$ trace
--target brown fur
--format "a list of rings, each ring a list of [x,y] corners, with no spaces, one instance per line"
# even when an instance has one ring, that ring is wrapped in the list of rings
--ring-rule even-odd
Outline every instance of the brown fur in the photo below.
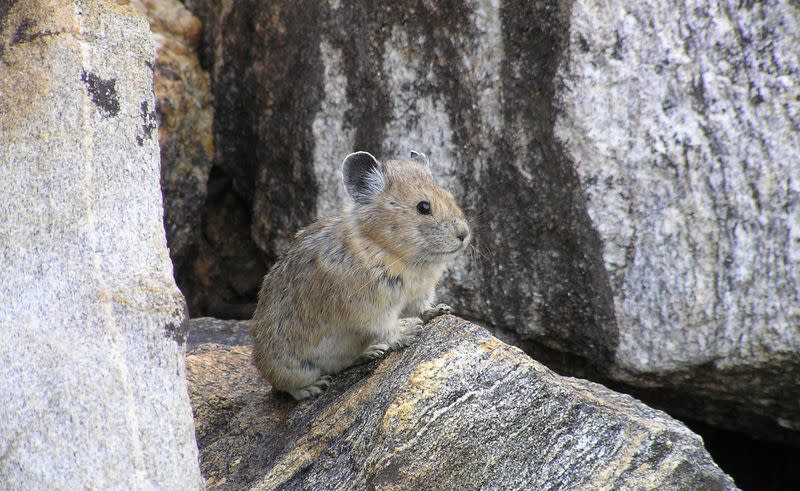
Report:
[[[255,364],[274,388],[290,392],[297,399],[318,394],[331,380],[326,375],[338,372],[364,358],[380,356],[386,349],[404,346],[412,341],[420,328],[402,331],[397,320],[401,313],[419,315],[430,307],[434,290],[448,261],[464,250],[469,240],[469,230],[461,211],[450,193],[436,185],[427,166],[413,160],[400,160],[377,164],[385,186],[366,203],[358,203],[340,214],[319,220],[298,233],[289,250],[264,278],[252,329]],[[428,200],[432,209],[432,215],[419,214],[416,204]],[[350,155],[344,163],[347,172],[350,157],[366,158],[364,153]],[[351,196],[355,193],[345,182],[345,186]]]

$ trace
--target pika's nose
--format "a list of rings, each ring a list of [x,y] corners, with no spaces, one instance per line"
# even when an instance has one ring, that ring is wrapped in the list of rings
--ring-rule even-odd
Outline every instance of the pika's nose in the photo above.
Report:
[[[462,242],[466,239],[469,234],[469,228],[465,222],[461,221],[456,223],[455,233],[457,238]]]

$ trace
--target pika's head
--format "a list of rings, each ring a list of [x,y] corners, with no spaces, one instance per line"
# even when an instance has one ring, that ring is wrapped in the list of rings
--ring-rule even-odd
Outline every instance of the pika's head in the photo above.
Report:
[[[346,191],[355,203],[352,213],[362,234],[388,251],[409,263],[441,263],[453,258],[467,247],[470,237],[470,230],[462,212],[450,192],[436,184],[424,155],[412,151],[410,159],[380,162],[368,152],[356,152],[346,157],[343,162],[343,180]]]

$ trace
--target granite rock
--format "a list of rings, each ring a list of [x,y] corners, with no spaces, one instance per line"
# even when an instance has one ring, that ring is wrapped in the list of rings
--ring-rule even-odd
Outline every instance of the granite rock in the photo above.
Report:
[[[0,173],[4,188],[0,196],[0,299],[0,480],[4,489],[202,489],[185,376],[183,340],[186,326],[185,304],[174,282],[164,234],[159,184],[159,148],[156,140],[152,72],[154,49],[146,19],[133,9],[107,1],[33,0],[0,3]]]
[[[504,344],[480,327],[452,316],[443,316],[428,324],[420,339],[403,351],[390,353],[385,359],[350,369],[336,377],[331,388],[320,397],[298,403],[286,395],[272,392],[251,363],[251,347],[234,342],[226,331],[243,330],[245,323],[234,323],[226,330],[219,320],[190,321],[190,335],[207,340],[187,353],[186,363],[202,465],[209,489],[735,489],[734,483],[712,461],[699,438],[680,423],[626,395],[615,393],[595,383],[558,376],[514,347]]]
[[[643,4],[575,2],[572,9],[570,39],[556,78],[562,89],[556,97],[559,110],[555,135],[569,155],[584,191],[586,209],[603,243],[603,262],[612,288],[618,341],[611,373],[616,380],[688,394],[696,401],[685,410],[691,415],[704,399],[716,406],[707,419],[718,424],[752,428],[769,435],[791,429],[793,441],[800,442],[800,270],[800,88],[800,9],[797,4],[778,2],[747,3],[687,1]]]
[[[211,343],[220,345],[231,346],[241,346],[251,344],[250,331],[250,320],[223,320],[210,317],[195,318],[190,320],[190,328],[187,335],[186,342],[186,349],[189,353],[201,345]]]

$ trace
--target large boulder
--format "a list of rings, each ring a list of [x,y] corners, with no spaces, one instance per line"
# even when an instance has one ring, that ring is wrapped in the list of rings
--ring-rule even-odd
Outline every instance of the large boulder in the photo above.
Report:
[[[186,354],[187,374],[196,421],[203,471],[210,489],[735,489],[734,483],[717,467],[706,452],[700,438],[674,419],[631,398],[586,381],[558,376],[517,349],[499,341],[482,328],[452,316],[438,318],[428,325],[420,339],[403,351],[390,353],[384,360],[356,367],[336,377],[331,388],[318,398],[297,403],[288,396],[272,392],[252,364],[245,323],[192,319],[189,336],[193,348]]]
[[[584,206],[601,240],[603,262],[613,295],[617,343],[611,373],[614,378],[637,385],[667,388],[677,401],[685,394],[692,396],[684,411],[703,415],[708,421],[781,437],[781,428],[793,432],[785,437],[800,443],[800,151],[800,6],[782,3],[690,2],[603,5],[577,1],[573,6],[569,44],[556,77],[562,89],[557,95],[558,116],[554,134],[567,152],[584,190]]]
[[[0,193],[0,360],[0,477],[3,489],[195,489],[203,487],[186,384],[183,351],[186,322],[184,302],[174,282],[164,234],[159,179],[159,153],[154,112],[153,75],[154,48],[146,19],[134,10],[109,1],[31,0],[0,3],[0,176],[4,192]]]
[[[344,154],[358,148],[389,157],[417,149],[430,155],[435,175],[455,193],[474,223],[474,250],[451,269],[440,292],[443,299],[561,371],[616,381],[681,414],[767,437],[800,442],[800,268],[800,164],[798,124],[800,117],[798,7],[789,3],[607,3],[600,7],[591,2],[396,2],[367,10],[360,2],[237,2],[222,9],[207,0],[186,0],[205,25],[205,60],[211,74],[216,110],[217,159],[252,217],[250,238],[268,259],[283,253],[298,228],[342,205],[339,164]]]

